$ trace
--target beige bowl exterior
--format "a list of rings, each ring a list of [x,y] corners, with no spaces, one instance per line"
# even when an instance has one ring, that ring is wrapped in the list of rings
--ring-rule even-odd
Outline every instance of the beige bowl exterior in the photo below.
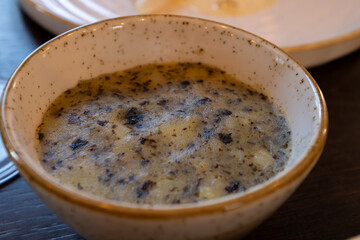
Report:
[[[161,15],[133,16],[108,20],[75,29],[51,40],[32,53],[17,69],[11,77],[2,96],[1,109],[1,130],[4,142],[10,156],[20,171],[21,175],[54,213],[81,235],[88,239],[202,239],[225,238],[244,235],[258,225],[271,214],[291,195],[313,167],[320,155],[325,143],[328,122],[326,104],[317,84],[305,69],[280,49],[263,39],[242,30],[226,25],[200,19],[177,16]],[[178,62],[201,62],[217,66],[269,96],[272,101],[286,112],[293,138],[293,146],[292,155],[285,170],[266,183],[256,186],[245,193],[233,194],[225,197],[196,204],[186,204],[174,206],[141,206],[115,202],[84,194],[63,186],[43,169],[35,148],[37,141],[35,131],[41,120],[43,114],[54,99],[64,91],[75,86],[81,80],[147,63]]]

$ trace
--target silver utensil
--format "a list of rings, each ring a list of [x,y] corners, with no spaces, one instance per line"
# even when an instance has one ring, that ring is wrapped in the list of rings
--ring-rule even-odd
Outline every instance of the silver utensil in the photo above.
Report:
[[[2,141],[0,138],[0,185],[4,183],[12,178],[18,174],[18,171],[15,166],[11,161],[8,156]],[[1,78],[0,81],[0,95],[1,95],[6,83],[6,79]]]

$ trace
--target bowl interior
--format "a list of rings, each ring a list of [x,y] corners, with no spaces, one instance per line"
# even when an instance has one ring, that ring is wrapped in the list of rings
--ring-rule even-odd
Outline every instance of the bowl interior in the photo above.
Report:
[[[291,168],[297,165],[311,149],[320,132],[324,105],[320,92],[315,83],[305,70],[275,46],[260,38],[244,31],[229,26],[203,20],[176,16],[137,16],[114,19],[93,24],[69,32],[43,45],[21,64],[12,76],[5,91],[2,101],[2,127],[5,132],[5,142],[10,154],[19,167],[26,165],[48,181],[56,183],[42,167],[34,146],[37,142],[36,129],[49,105],[56,97],[66,90],[73,87],[81,80],[147,63],[178,62],[201,62],[219,67],[247,84],[269,96],[272,101],[286,113],[292,133],[292,155],[285,171],[277,175],[275,179],[284,174]]]

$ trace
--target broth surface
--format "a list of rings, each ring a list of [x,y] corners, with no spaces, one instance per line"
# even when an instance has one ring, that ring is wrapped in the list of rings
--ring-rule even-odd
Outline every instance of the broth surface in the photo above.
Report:
[[[266,181],[284,168],[291,152],[291,133],[284,116],[264,95],[249,88],[220,69],[200,63],[174,63],[145,65],[80,82],[75,88],[66,91],[52,103],[37,131],[39,142],[38,148],[43,167],[64,184],[85,192],[110,199],[141,204],[173,204],[195,202],[219,197],[246,190],[255,185]]]

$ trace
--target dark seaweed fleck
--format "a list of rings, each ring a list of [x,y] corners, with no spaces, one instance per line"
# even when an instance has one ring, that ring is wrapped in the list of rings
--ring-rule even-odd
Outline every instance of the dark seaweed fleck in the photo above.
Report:
[[[88,141],[80,139],[76,139],[76,140],[72,142],[71,146],[70,146],[72,150],[75,150],[83,147],[87,145],[88,143]]]
[[[182,109],[178,110],[175,112],[181,114],[186,114],[186,111],[184,110],[180,110]]]
[[[99,96],[103,94],[104,90],[102,87],[99,87],[97,91],[96,96]]]
[[[80,115],[79,117],[76,113],[72,113],[68,116],[67,120],[68,124],[75,124],[80,123]]]
[[[194,147],[195,145],[193,143],[189,143],[187,146],[187,149],[190,149]]]
[[[164,106],[168,101],[169,100],[163,99],[161,100],[158,102],[157,101],[157,105]]]
[[[143,106],[150,103],[149,101],[144,101],[139,104],[142,106]]]
[[[148,159],[142,159],[141,161],[141,165],[144,166],[149,164],[150,162],[150,160]]]
[[[232,114],[232,112],[231,111],[226,109],[223,109],[218,111],[218,116],[228,116]]]
[[[208,139],[214,135],[215,131],[216,130],[212,128],[208,129],[210,128],[204,128],[203,133],[203,137],[206,139]]]
[[[267,100],[267,96],[263,95],[265,94],[260,93],[260,96],[262,100]]]
[[[244,107],[242,110],[242,111],[247,112],[251,112],[253,109],[249,107]]]
[[[41,142],[44,138],[44,134],[42,133],[38,133],[38,138]]]
[[[230,193],[234,192],[234,191],[238,190],[239,186],[239,181],[236,181],[234,182],[229,185],[225,187],[225,190]]]
[[[224,109],[218,110],[218,113],[216,115],[216,119],[215,117],[214,123],[219,123],[221,120],[223,116],[229,116],[233,113],[231,111]]]
[[[206,97],[197,101],[198,104],[205,104],[207,102],[211,102],[211,99],[210,99]]]
[[[138,123],[143,120],[143,114],[136,108],[133,107],[129,109],[128,110],[125,115],[126,120],[127,118],[126,124],[134,125]]]
[[[221,133],[218,134],[220,140],[224,143],[227,144],[231,143],[232,141],[231,133],[227,134]]]
[[[191,184],[184,187],[183,190],[183,196],[199,196],[199,188],[201,184],[202,179],[203,178],[199,177],[195,179],[194,179]]]
[[[77,183],[77,188],[80,190],[84,189],[83,188],[83,186],[79,183]]]
[[[140,143],[143,144],[149,139],[143,138],[141,136],[140,141]]]
[[[136,193],[137,198],[139,198],[143,196],[148,194],[150,189],[157,184],[155,183],[157,182],[154,182],[150,180],[149,180],[145,182],[144,182],[142,186],[139,188],[137,188]]]
[[[286,119],[282,116],[278,116],[276,120],[276,126],[274,130],[274,132],[280,132],[285,126],[286,128]]]
[[[168,172],[167,175],[168,177],[172,178],[177,174],[178,170],[172,171],[174,170],[172,170]]]
[[[172,204],[180,204],[181,203],[180,199],[174,199],[172,202]]]
[[[121,94],[118,90],[113,90],[112,95],[116,97],[120,100],[122,100],[126,98],[122,95]]]
[[[117,181],[121,184],[126,184],[129,182],[126,182],[124,178],[122,178]]]
[[[152,81],[151,79],[148,80],[143,83],[144,86],[149,86]]]
[[[188,81],[182,81],[180,84],[182,88],[185,88],[190,85],[190,82]]]
[[[97,124],[101,126],[105,126],[108,122],[109,121],[99,121],[101,120],[97,121]]]
[[[272,157],[276,160],[279,160],[283,158],[285,155],[286,154],[282,151],[277,151],[277,153]]]

